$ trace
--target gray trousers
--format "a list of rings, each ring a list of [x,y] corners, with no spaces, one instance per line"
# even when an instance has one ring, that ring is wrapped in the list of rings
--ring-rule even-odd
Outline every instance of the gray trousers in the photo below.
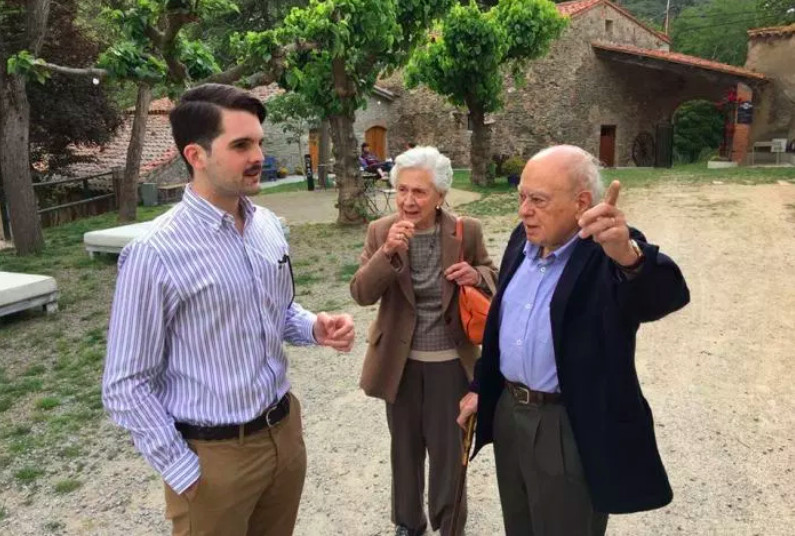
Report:
[[[584,476],[580,458],[565,408],[562,404],[519,404],[506,388],[502,394],[496,409],[494,424],[494,450],[499,490],[506,536],[604,536],[609,515],[594,511]]]
[[[441,529],[442,536],[451,536],[450,529],[456,485],[460,464],[462,433],[456,422],[460,400],[468,391],[468,382],[460,361],[456,360],[434,363],[407,360],[395,402],[386,406],[388,424],[391,436],[392,496],[392,522],[420,532],[426,529],[427,522],[423,507],[425,464],[426,450],[429,458],[429,478],[428,511],[432,529]],[[466,492],[462,501],[459,536],[463,531],[466,514]]]

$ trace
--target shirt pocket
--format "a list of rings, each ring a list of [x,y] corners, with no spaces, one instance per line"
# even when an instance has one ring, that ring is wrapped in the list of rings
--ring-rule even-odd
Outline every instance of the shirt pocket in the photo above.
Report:
[[[286,243],[266,252],[260,252],[256,268],[266,306],[274,307],[279,311],[287,309],[294,299],[295,289],[291,259]]]

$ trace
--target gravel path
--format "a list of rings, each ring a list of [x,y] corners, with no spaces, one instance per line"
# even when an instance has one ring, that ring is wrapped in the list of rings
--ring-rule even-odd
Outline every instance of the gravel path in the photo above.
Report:
[[[639,374],[656,419],[658,439],[675,493],[673,505],[651,513],[611,517],[608,534],[615,536],[702,535],[792,535],[795,524],[795,389],[791,380],[793,348],[795,344],[795,240],[795,185],[741,186],[707,185],[630,190],[620,201],[630,221],[680,263],[692,292],[692,303],[683,311],[641,330],[637,355]],[[343,533],[352,536],[389,535],[389,449],[383,402],[366,398],[356,387],[364,352],[363,335],[376,310],[349,305],[360,334],[352,355],[339,355],[325,349],[290,349],[291,376],[296,394],[302,400],[309,468],[296,535],[309,536]],[[126,435],[105,422],[100,433],[102,447],[88,460],[84,487],[64,497],[40,494],[27,506],[24,491],[6,489],[0,502],[9,514],[0,524],[0,535],[40,535],[49,519],[63,524],[53,530],[64,534],[121,536],[169,534],[163,515],[162,484],[131,447]],[[470,535],[496,535],[502,532],[491,448],[486,448],[470,466]],[[498,258],[515,218],[494,217],[483,220],[492,254]],[[343,283],[299,300],[310,308],[328,299],[351,304]]]

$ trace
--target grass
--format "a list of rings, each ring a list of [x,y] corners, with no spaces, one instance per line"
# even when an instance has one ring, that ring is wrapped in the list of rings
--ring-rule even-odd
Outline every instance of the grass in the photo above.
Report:
[[[37,479],[45,474],[45,471],[37,467],[30,466],[26,466],[14,472],[14,476],[17,481],[23,484],[30,484],[36,481]]]
[[[278,193],[293,192],[307,191],[308,188],[306,180],[294,183],[280,184],[276,186],[261,189],[259,195],[269,195]],[[319,188],[318,180],[315,180],[315,189]]]
[[[345,263],[340,269],[338,273],[338,280],[342,282],[349,282],[354,274],[355,274],[359,267],[359,263]]]
[[[82,482],[78,480],[74,479],[63,479],[65,480],[60,480],[55,484],[54,489],[55,493],[61,495],[67,494],[72,492],[78,489],[82,486]]]
[[[65,523],[58,521],[48,521],[42,526],[46,531],[50,533],[56,533],[62,531],[65,527]]]

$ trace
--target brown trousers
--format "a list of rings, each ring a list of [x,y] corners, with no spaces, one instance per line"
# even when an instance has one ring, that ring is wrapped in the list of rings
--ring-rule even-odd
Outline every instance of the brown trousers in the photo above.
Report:
[[[441,527],[441,536],[451,536],[450,531],[461,452],[462,432],[455,422],[459,411],[459,401],[468,391],[468,382],[461,362],[457,360],[433,363],[408,360],[394,404],[387,404],[387,417],[391,438],[392,491],[392,522],[420,532],[428,526],[423,506],[426,449],[429,457],[429,478],[428,511],[432,529],[437,530]],[[466,493],[464,493],[462,504],[459,536],[463,532],[466,516]]]
[[[296,398],[290,394],[290,414],[274,427],[260,431],[240,439],[210,441],[202,440],[188,440],[189,445],[198,455],[202,474],[195,494],[191,500],[175,493],[169,486],[165,485],[166,517],[173,522],[173,536],[292,536],[296,519],[306,471],[306,452],[302,436],[300,406]]]
[[[499,490],[506,536],[601,536],[605,534],[608,516],[593,509],[580,458],[565,408],[562,404],[520,405],[506,389],[499,400],[495,413],[494,428],[494,450]]]

